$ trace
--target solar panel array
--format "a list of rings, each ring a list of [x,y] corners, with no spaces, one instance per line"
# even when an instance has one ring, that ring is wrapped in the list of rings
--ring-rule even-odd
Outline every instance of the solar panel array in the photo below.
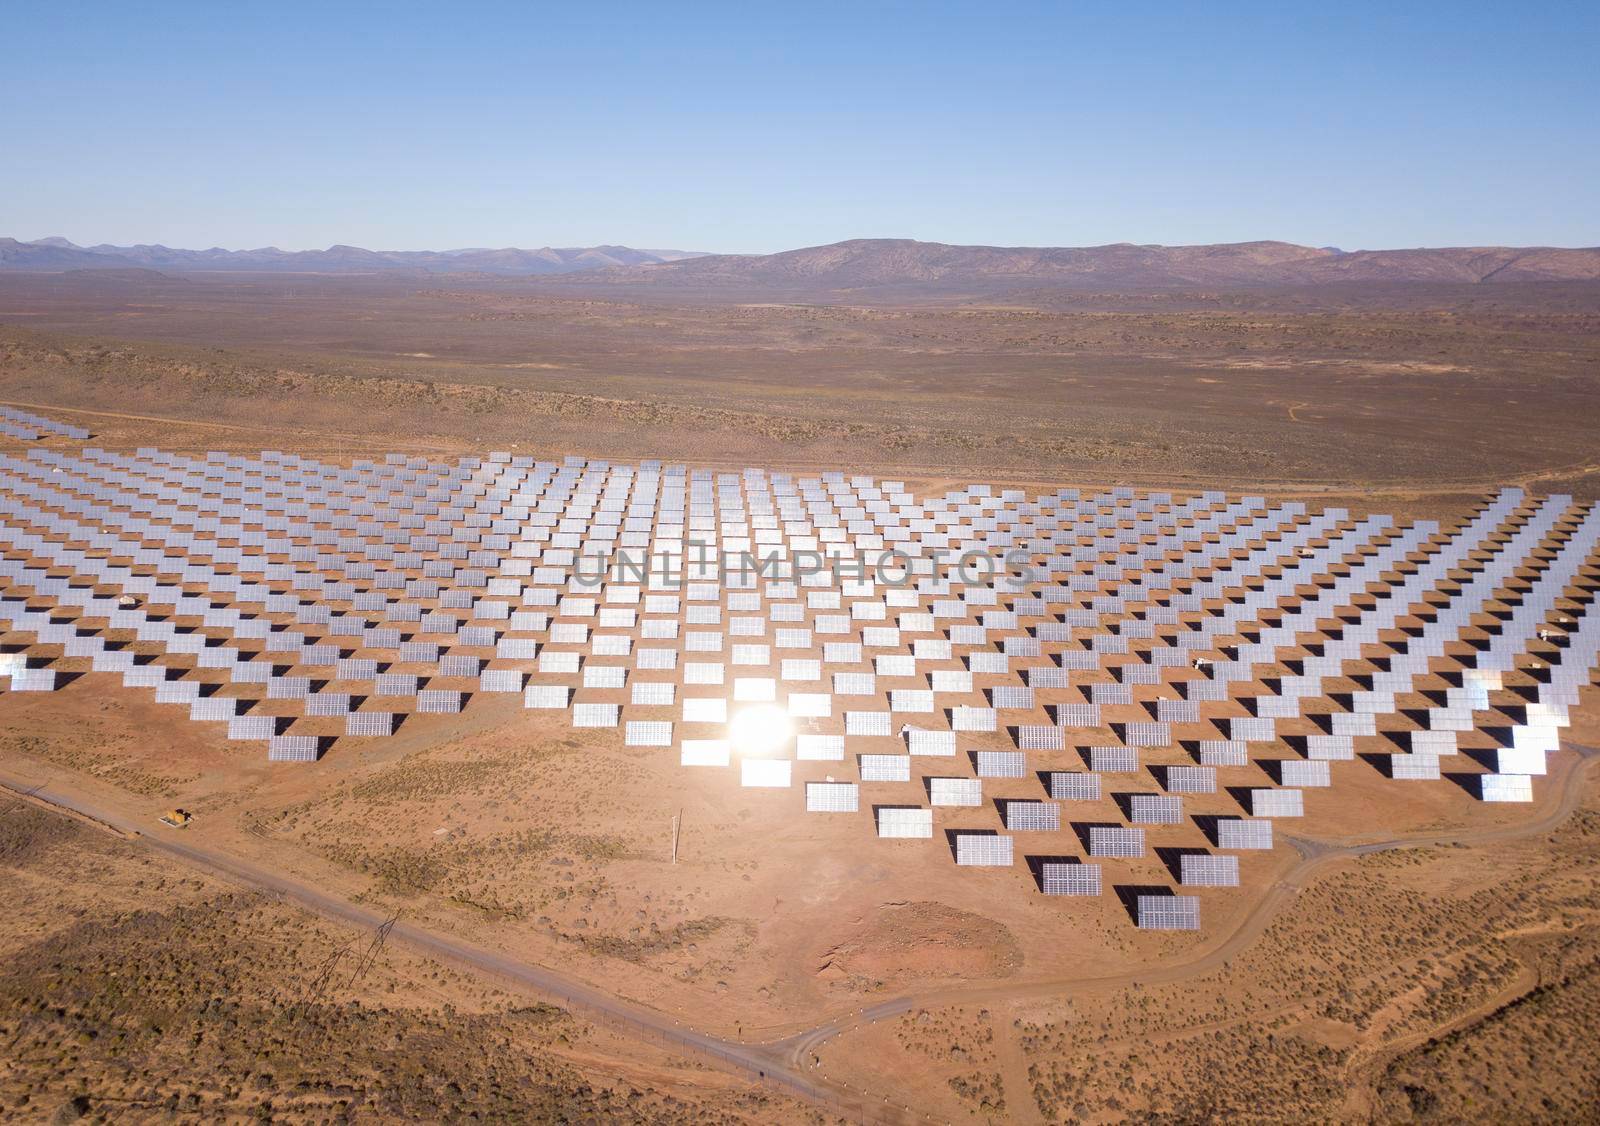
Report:
[[[1272,847],[1271,818],[1301,816],[1347,771],[1377,769],[1406,783],[1466,775],[1483,801],[1526,801],[1600,656],[1600,615],[1590,615],[1600,517],[1567,499],[1502,491],[1452,528],[1227,495],[965,489],[919,498],[900,483],[834,473],[806,476],[494,455],[443,462],[400,456],[342,466],[275,451],[251,456],[86,449],[0,456],[0,622],[10,654],[0,680],[14,692],[54,692],[78,673],[116,677],[240,743],[265,743],[270,761],[313,761],[346,738],[376,738],[501,694],[695,768],[730,771],[752,789],[806,787],[805,808],[834,813],[847,785],[867,788],[880,836],[933,837],[933,808],[1027,834],[1041,855],[1145,858],[1144,829],[1191,844],[1199,825],[1219,853]],[[796,727],[777,749],[740,746],[740,714],[774,707]],[[822,770],[857,774],[823,784]]]
[[[85,441],[91,436],[88,430],[9,406],[0,406],[0,434],[24,441],[36,441],[48,436],[59,436],[75,441]]]

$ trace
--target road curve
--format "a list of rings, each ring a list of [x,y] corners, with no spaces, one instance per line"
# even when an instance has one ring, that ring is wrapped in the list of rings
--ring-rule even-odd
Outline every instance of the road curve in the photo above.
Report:
[[[1277,881],[1226,939],[1194,959],[1115,974],[1052,978],[990,986],[946,988],[887,999],[776,1041],[746,1044],[696,1030],[659,1011],[618,998],[554,971],[407,922],[395,922],[390,937],[431,955],[515,981],[577,1010],[722,1062],[863,1121],[900,1121],[898,1109],[866,1098],[810,1071],[816,1051],[842,1033],[923,1008],[1052,996],[1073,988],[1172,983],[1216,970],[1255,941],[1269,924],[1280,906],[1322,868],[1342,859],[1395,849],[1481,843],[1535,836],[1549,831],[1571,816],[1582,797],[1582,782],[1593,762],[1600,761],[1600,749],[1565,741],[1580,757],[1564,775],[1560,799],[1552,812],[1531,823],[1344,845],[1288,838],[1303,858]],[[389,920],[378,913],[216,851],[184,843],[174,837],[145,835],[136,825],[77,796],[31,784],[0,771],[0,786],[18,797],[73,813],[186,863],[215,872],[236,883],[272,893],[319,914],[362,928],[375,929]]]
[[[1270,924],[1279,907],[1327,865],[1343,859],[1396,849],[1478,844],[1545,834],[1571,816],[1582,798],[1582,781],[1593,763],[1600,760],[1600,749],[1566,741],[1563,745],[1580,756],[1564,776],[1560,797],[1553,811],[1533,822],[1440,834],[1420,835],[1345,846],[1284,837],[1299,850],[1303,859],[1278,880],[1225,940],[1191,960],[1116,974],[1050,978],[988,986],[947,988],[898,997],[835,1018],[814,1028],[768,1044],[794,1067],[803,1067],[825,1043],[843,1033],[919,1009],[973,1003],[995,1004],[1020,998],[1054,996],[1073,988],[1165,984],[1212,972],[1251,945]]]

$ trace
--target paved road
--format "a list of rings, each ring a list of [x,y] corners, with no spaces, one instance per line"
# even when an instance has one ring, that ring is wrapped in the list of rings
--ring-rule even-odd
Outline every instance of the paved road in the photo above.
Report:
[[[1556,808],[1535,822],[1345,845],[1287,838],[1303,857],[1267,893],[1224,941],[1194,959],[1110,975],[1049,978],[991,986],[932,990],[885,1000],[784,1038],[764,1043],[746,1044],[698,1031],[663,1013],[613,996],[563,974],[412,924],[396,922],[390,936],[423,952],[518,982],[577,1011],[718,1060],[860,1120],[891,1122],[924,1117],[869,1099],[811,1071],[814,1056],[822,1046],[842,1033],[924,1008],[1057,996],[1075,989],[1175,982],[1217,970],[1251,944],[1267,928],[1279,907],[1322,868],[1341,859],[1395,849],[1509,840],[1545,834],[1570,816],[1582,798],[1582,780],[1600,756],[1600,749],[1566,742],[1580,757],[1564,774]],[[315,912],[361,928],[376,929],[388,920],[378,913],[209,848],[188,843],[174,835],[145,835],[138,826],[78,795],[35,785],[0,771],[0,786],[26,798],[75,813],[187,863],[212,870],[235,882],[278,895]]]

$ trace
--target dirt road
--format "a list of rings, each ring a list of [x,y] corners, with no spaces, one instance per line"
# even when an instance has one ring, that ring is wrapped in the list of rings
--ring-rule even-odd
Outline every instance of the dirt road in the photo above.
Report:
[[[1324,868],[1340,860],[1394,849],[1482,843],[1540,835],[1562,823],[1578,806],[1586,773],[1600,757],[1600,750],[1569,742],[1563,744],[1579,756],[1562,775],[1560,794],[1552,810],[1534,821],[1510,826],[1416,836],[1348,845],[1288,838],[1303,858],[1278,881],[1225,940],[1191,960],[1112,975],[1042,979],[995,986],[933,990],[886,1000],[779,1040],[748,1045],[699,1031],[662,1012],[618,998],[562,974],[409,923],[396,922],[390,936],[430,955],[508,979],[559,1001],[578,1012],[735,1067],[763,1081],[771,1081],[860,1121],[896,1122],[922,1119],[923,1115],[853,1091],[817,1073],[817,1052],[829,1041],[846,1032],[919,1009],[1054,996],[1076,989],[1175,982],[1215,971],[1255,941],[1271,922],[1279,907]],[[187,844],[176,836],[148,835],[137,825],[56,784],[45,787],[0,771],[0,785],[20,798],[67,811],[178,860],[214,872],[231,881],[279,896],[320,914],[364,929],[374,929],[389,921],[378,913],[214,850]]]
[[[995,1004],[1019,998],[1047,997],[1086,987],[1113,988],[1139,984],[1166,984],[1206,974],[1221,968],[1256,940],[1272,921],[1279,907],[1326,867],[1340,860],[1396,849],[1476,844],[1541,835],[1570,817],[1582,798],[1582,782],[1590,766],[1600,758],[1600,750],[1566,741],[1563,745],[1579,756],[1562,778],[1562,787],[1553,810],[1531,823],[1344,845],[1285,837],[1301,854],[1302,860],[1279,880],[1223,942],[1191,960],[1125,973],[1088,977],[1066,977],[1009,983],[996,986],[946,989],[894,998],[772,1044],[795,1067],[812,1060],[823,1045],[844,1032],[919,1009],[958,1004]]]
[[[559,973],[399,920],[390,930],[390,937],[426,954],[512,981],[560,1002],[575,1012],[738,1068],[755,1078],[778,1083],[813,1101],[836,1109],[856,1121],[900,1122],[901,1116],[832,1084],[803,1074],[766,1046],[741,1044],[695,1030],[666,1014],[609,995]],[[18,798],[64,811],[161,853],[254,890],[267,892],[328,918],[372,931],[389,921],[384,915],[214,850],[187,844],[176,836],[147,834],[123,816],[97,807],[81,796],[66,792],[58,785],[33,785],[0,771],[0,785]]]

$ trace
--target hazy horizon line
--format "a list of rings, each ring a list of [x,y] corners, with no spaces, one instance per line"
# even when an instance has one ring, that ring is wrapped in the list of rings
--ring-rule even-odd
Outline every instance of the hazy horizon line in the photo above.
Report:
[[[1140,242],[1128,239],[1097,243],[1055,243],[1042,241],[1026,243],[954,242],[900,235],[854,235],[823,242],[761,250],[706,250],[663,242],[546,242],[522,244],[464,244],[440,247],[374,247],[352,242],[335,242],[324,245],[288,247],[275,243],[227,246],[217,243],[202,246],[160,242],[80,242],[64,235],[54,234],[28,238],[15,237],[17,242],[35,245],[59,238],[84,251],[103,246],[125,249],[152,247],[197,252],[216,250],[226,253],[246,253],[271,250],[283,253],[315,253],[346,247],[377,253],[422,253],[445,254],[478,251],[520,250],[524,251],[589,249],[616,247],[639,251],[704,255],[756,257],[856,242],[904,242],[968,248],[1017,249],[1099,249],[1122,246],[1170,249],[1277,244],[1350,254],[1413,250],[1439,250],[1487,248],[1577,250],[1600,249],[1600,241],[1585,245],[1561,245],[1549,243],[1490,242],[1353,247],[1272,237],[1204,242]]]

